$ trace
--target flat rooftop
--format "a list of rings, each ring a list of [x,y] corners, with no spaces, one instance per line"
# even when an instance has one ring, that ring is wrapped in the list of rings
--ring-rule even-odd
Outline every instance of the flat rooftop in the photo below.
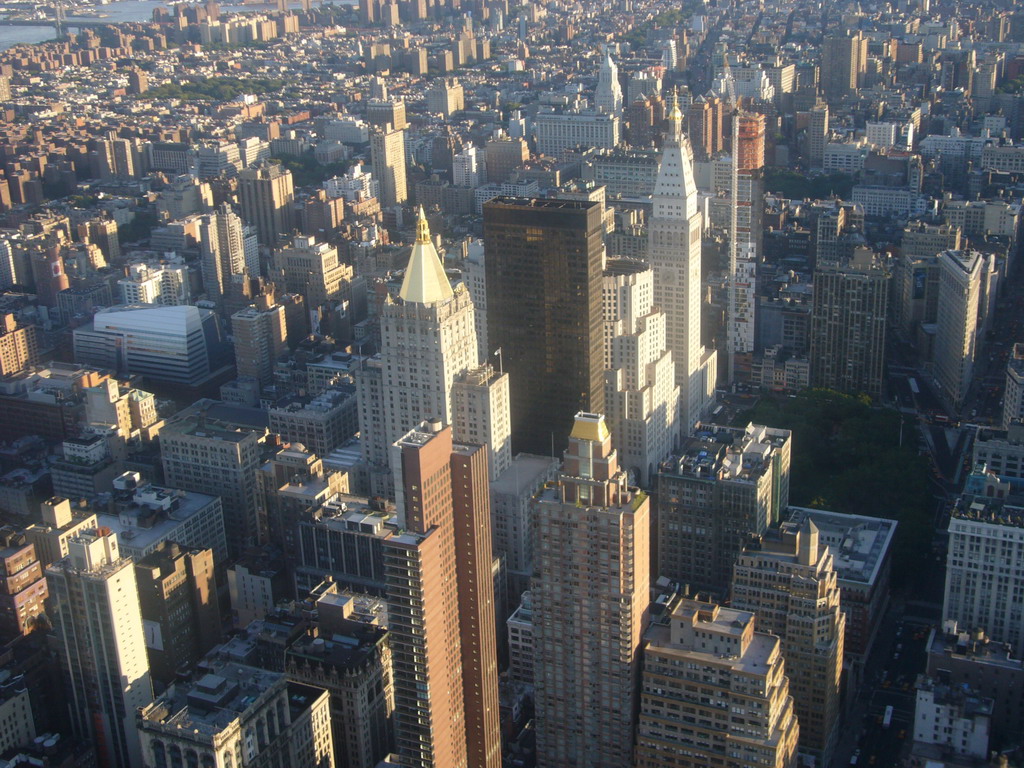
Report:
[[[257,700],[272,689],[286,684],[286,675],[232,662],[214,664],[206,674],[189,684],[174,686],[142,715],[146,721],[187,732],[194,731],[207,737],[215,735],[246,714]]]
[[[969,494],[965,494],[957,500],[951,513],[951,520],[964,520],[1024,529],[1024,506],[1019,506],[1008,499],[999,499]],[[1020,497],[1016,497],[1015,501],[1024,502]]]
[[[539,478],[557,469],[560,461],[550,457],[521,453],[513,458],[511,465],[491,484],[492,495],[514,495],[519,496],[537,484]]]
[[[788,521],[800,527],[806,519],[812,520],[818,528],[820,541],[828,546],[833,556],[835,569],[840,580],[871,585],[875,583],[887,553],[891,548],[897,525],[897,521],[881,518],[846,514],[799,507],[790,507]]]
[[[162,540],[167,539],[185,522],[206,510],[215,502],[217,497],[199,493],[168,489],[147,485],[142,490],[154,491],[153,497],[162,500],[171,498],[175,504],[166,511],[139,503],[134,500],[118,503],[116,514],[97,512],[97,525],[107,527],[117,534],[119,542],[128,550],[146,551]]]
[[[933,628],[928,639],[927,650],[928,656],[953,659],[996,667],[1019,674],[1024,674],[1024,660],[1010,657],[1011,647],[1003,643],[990,641],[985,638],[975,639],[970,632],[957,630],[954,624],[951,631],[944,631],[940,628]],[[937,664],[941,669],[941,661]]]

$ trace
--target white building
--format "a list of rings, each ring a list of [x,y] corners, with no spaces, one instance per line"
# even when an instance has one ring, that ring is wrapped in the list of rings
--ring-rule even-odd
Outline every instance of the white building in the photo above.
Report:
[[[252,167],[258,165],[263,161],[271,159],[271,150],[270,143],[254,136],[250,136],[242,139],[239,143],[239,151],[243,167]]]
[[[453,185],[457,187],[469,187],[474,188],[480,185],[480,170],[477,146],[469,145],[453,157]]]
[[[946,158],[961,158],[965,161],[979,162],[985,147],[996,141],[989,137],[968,137],[957,134],[949,136],[937,135],[928,135],[921,140],[919,146],[922,157],[928,159],[941,157]]]
[[[621,117],[623,105],[623,96],[619,79],[618,68],[608,53],[606,52],[601,64],[595,95],[595,107],[600,112],[614,116]]]
[[[125,304],[157,304],[165,306],[183,305],[191,303],[189,276],[189,269],[180,258],[176,257],[172,260],[155,264],[141,262],[128,264],[128,276],[118,281],[121,292],[121,301]]]
[[[478,444],[488,446],[489,479],[493,482],[512,464],[509,397],[509,374],[497,371],[489,362],[467,371],[453,381],[451,393],[453,418],[453,438],[456,442],[474,445]]]
[[[981,168],[1017,173],[1024,172],[1024,146],[994,146],[986,146],[982,152]]]
[[[535,522],[531,506],[533,497],[548,482],[554,479],[557,474],[559,462],[554,457],[520,453],[514,457],[510,465],[491,485],[492,548],[495,555],[503,555],[510,594],[518,594],[529,588],[532,572]]]
[[[542,154],[558,157],[570,149],[593,147],[612,149],[620,142],[620,118],[611,114],[590,112],[568,113],[539,113],[534,119],[534,125],[537,141],[537,151]]]
[[[679,434],[679,386],[676,380],[673,357],[666,344],[666,315],[653,304],[653,270],[643,261],[628,259],[608,259],[604,277],[605,373],[605,411],[614,446],[618,453],[621,466],[635,476],[633,482],[642,487],[649,487],[649,482],[659,463],[672,452]]]
[[[766,72],[758,66],[752,67],[732,67],[733,85],[737,97],[768,102],[775,101],[775,88]],[[723,76],[714,83],[713,90],[717,93],[722,94],[727,93],[728,87]]]
[[[979,342],[978,333],[979,309],[982,299],[983,270],[986,260],[976,251],[943,251],[938,257],[939,269],[939,293],[934,346],[934,372],[944,395],[954,409],[960,409],[973,377]]]
[[[227,561],[228,553],[221,499],[217,496],[162,487],[142,482],[138,473],[127,472],[113,480],[115,496],[121,495],[125,497],[116,504],[116,514],[99,512],[96,523],[117,535],[122,557],[140,560],[158,549],[166,540],[190,547],[213,550],[218,563]]]
[[[5,238],[0,238],[0,290],[5,290],[9,288],[17,282],[16,270],[14,260],[14,254],[9,240]]]
[[[927,200],[918,191],[906,188],[875,185],[860,185],[853,186],[852,201],[863,206],[865,216],[878,217],[894,217],[902,219],[908,219],[925,213],[927,206]]]
[[[730,338],[729,350],[736,354],[753,353],[755,346],[756,276],[757,262],[752,243],[741,244],[736,261],[736,271],[732,287],[734,298],[734,311],[728,330]]]
[[[363,121],[355,118],[348,117],[334,120],[326,124],[324,132],[325,138],[329,141],[334,141],[346,144],[366,144],[370,141],[369,125]]]
[[[936,745],[950,751],[958,756],[983,760],[988,759],[989,733],[990,721],[994,703],[992,699],[979,696],[969,689],[941,684],[936,680],[921,675],[918,681],[914,716],[913,737],[915,744]]]
[[[375,180],[372,173],[360,162],[356,162],[343,177],[332,177],[321,184],[331,198],[343,197],[347,201],[358,201],[360,197],[365,198],[379,198],[379,182]]]
[[[534,653],[532,604],[530,591],[526,591],[522,595],[520,604],[506,622],[508,636],[509,658],[509,673],[510,679],[532,687],[533,681]]]
[[[117,535],[99,529],[82,533],[68,541],[69,555],[46,569],[46,575],[52,602],[49,614],[53,622],[59,656],[66,683],[67,702],[75,736],[94,743],[105,764],[117,768],[133,768],[143,764],[136,719],[137,711],[153,702],[153,695],[133,561],[120,556]]]
[[[384,481],[387,485],[374,487],[374,493],[390,494],[395,486],[388,478],[391,470],[390,447],[411,429],[426,419],[440,418],[443,425],[453,422],[451,391],[457,377],[478,365],[473,302],[462,282],[453,289],[430,237],[429,227],[421,208],[416,240],[397,300],[387,299],[381,313],[381,366],[360,371],[357,377],[360,423],[364,456],[378,482]],[[381,401],[373,402],[377,391]]]
[[[1002,419],[1002,427],[1009,430],[1011,422],[1018,420],[1024,420],[1024,344],[1016,343],[1008,360]]]
[[[218,142],[209,142],[201,144],[192,150],[193,163],[195,174],[202,179],[236,175],[243,166],[238,144],[222,140]]]
[[[984,629],[988,636],[998,642],[1008,643],[1018,649],[1024,641],[1024,602],[1019,597],[1024,588],[1024,577],[1019,568],[1024,559],[1024,509],[1006,498],[1010,485],[980,468],[968,478],[963,495],[958,500],[950,516],[943,615],[943,621],[955,621],[961,626]]]
[[[823,170],[827,173],[841,173],[854,174],[862,171],[870,150],[866,143],[862,141],[854,143],[838,143],[830,142],[825,145],[823,160]]]
[[[482,361],[488,361],[491,354],[488,343],[487,320],[485,253],[482,240],[471,240],[466,245],[465,258],[462,265],[462,279],[470,294],[475,310],[475,323],[478,347],[478,358]]]
[[[174,685],[156,701],[138,713],[140,734],[146,766],[182,765],[209,768],[237,768],[254,765],[282,765],[334,768],[335,762],[330,713],[330,694],[325,689],[289,682],[284,674],[231,662],[207,663],[208,672],[194,683]]]
[[[668,117],[670,127],[664,140],[662,157],[653,198],[653,214],[648,227],[648,262],[654,270],[654,304],[662,308],[666,315],[666,340],[676,365],[676,379],[681,391],[680,427],[687,434],[713,401],[717,366],[717,352],[703,348],[701,341],[701,249],[702,223],[693,171],[693,152],[689,141],[682,133],[683,114],[675,103]]]
[[[35,738],[37,733],[32,711],[28,688],[25,679],[19,678],[9,679],[0,685],[0,750],[5,753],[15,748],[28,746]]]
[[[996,475],[1002,480],[1009,480],[1014,487],[1024,485],[1024,425],[1019,420],[1015,421],[1010,420],[1005,431],[978,427],[973,444],[973,466],[984,464],[987,471]]]
[[[153,376],[155,380],[191,386],[201,385],[215,370],[210,357],[218,352],[208,344],[211,339],[219,340],[216,315],[210,310],[189,306],[122,305],[101,310],[94,315],[92,323],[74,330],[73,339],[75,358],[79,363],[117,370],[124,373]]]
[[[224,203],[216,212],[203,217],[200,224],[201,262],[203,285],[208,298],[218,302],[226,292],[233,279],[247,270],[247,264],[244,227],[241,217],[236,214],[228,203]]]

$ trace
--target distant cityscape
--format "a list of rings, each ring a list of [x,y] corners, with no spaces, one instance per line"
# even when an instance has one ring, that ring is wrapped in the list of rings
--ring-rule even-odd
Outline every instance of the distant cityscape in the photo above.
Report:
[[[408,0],[208,2],[12,0],[0,7],[0,768],[1024,768],[1024,176],[1024,7],[1009,0],[684,0]]]

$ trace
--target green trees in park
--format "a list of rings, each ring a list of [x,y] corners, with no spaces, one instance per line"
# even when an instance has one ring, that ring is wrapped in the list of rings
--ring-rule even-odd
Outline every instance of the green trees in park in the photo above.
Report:
[[[872,406],[868,396],[852,396],[829,390],[811,389],[793,397],[777,396],[762,398],[755,407],[737,414],[736,425],[752,423],[793,430],[790,494],[790,504],[845,513],[898,519],[893,566],[894,584],[910,584],[931,554],[932,518],[936,505],[927,459],[918,453],[917,423],[894,409]]]

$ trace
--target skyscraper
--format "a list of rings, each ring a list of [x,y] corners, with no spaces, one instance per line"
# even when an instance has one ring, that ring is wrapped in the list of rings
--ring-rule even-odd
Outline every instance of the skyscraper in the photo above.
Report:
[[[319,242],[314,236],[296,236],[288,246],[280,249],[274,256],[275,267],[283,273],[285,290],[290,293],[297,293],[303,295],[307,307],[311,310],[318,309],[332,302],[352,299],[350,285],[354,275],[353,266],[340,262],[337,247],[325,242]]]
[[[724,595],[728,588],[734,562],[748,534],[760,535],[779,519],[789,500],[791,435],[789,431],[751,424],[744,428],[711,426],[703,433],[685,440],[679,453],[661,464],[656,481],[656,497],[658,501],[657,572],[678,583]]]
[[[603,415],[579,412],[576,417],[557,484],[542,490],[535,500],[534,576],[532,590],[537,755],[539,768],[619,768],[633,764],[634,725],[638,704],[641,640],[647,621],[649,598],[649,502],[644,493],[628,486],[626,473],[620,468]]]
[[[705,768],[721,760],[722,752],[729,754],[729,764],[738,768],[794,768],[797,764],[797,739],[799,731],[779,638],[757,629],[755,614],[696,600],[677,598],[665,606],[663,616],[655,620],[645,636],[643,682],[637,744],[637,768]],[[742,728],[727,727],[723,721],[726,711],[732,723],[743,720]],[[710,699],[701,688],[713,687],[717,695]]]
[[[287,331],[284,307],[275,303],[272,293],[260,295],[255,304],[232,315],[231,319],[237,375],[255,378],[263,387],[272,383],[276,359],[286,350]]]
[[[737,173],[738,192],[736,201],[738,213],[737,217],[738,243],[751,243],[754,247],[754,252],[759,258],[762,252],[763,224],[763,175],[765,164],[765,148],[766,120],[764,115],[751,113],[743,113],[738,116],[738,145],[734,152],[738,162]]]
[[[380,201],[383,208],[404,204],[408,197],[406,170],[405,134],[403,130],[386,127],[371,134],[371,161],[374,177],[380,184]]]
[[[153,678],[167,685],[173,683],[182,672],[193,669],[202,656],[221,640],[221,623],[214,572],[214,550],[185,547],[173,542],[163,541],[155,551],[138,561],[135,566],[141,614],[145,623],[147,652]]]
[[[730,276],[727,325],[728,382],[734,381],[737,369],[749,370],[750,359],[755,347],[757,264],[762,250],[763,178],[765,142],[765,116],[758,114],[739,112],[733,116],[736,122],[734,135],[735,143],[730,161],[736,168],[731,168],[730,211]]]
[[[255,226],[259,242],[264,245],[275,246],[280,236],[289,234],[294,227],[292,204],[294,197],[293,181],[291,171],[278,164],[265,163],[260,165],[243,169],[238,176],[242,215],[246,222]]]
[[[201,268],[204,288],[209,299],[219,303],[228,290],[228,286],[236,275],[242,275],[246,269],[243,224],[241,219],[228,204],[224,203],[213,213],[202,217],[200,225],[200,234],[202,254]]]
[[[169,487],[214,494],[221,496],[225,529],[231,554],[238,557],[247,547],[263,543],[266,533],[266,512],[260,496],[256,474],[259,468],[261,435],[254,431],[243,430],[207,417],[202,411],[182,414],[165,425],[160,434],[161,450],[165,480]]]
[[[811,386],[824,387],[852,393],[863,392],[876,399],[881,397],[882,391],[885,342],[890,276],[870,250],[859,248],[848,265],[821,268],[815,271],[810,344]]]
[[[807,149],[809,165],[814,168],[822,168],[825,146],[828,142],[829,130],[829,106],[825,103],[821,103],[814,106],[810,111],[810,118],[807,130]]]
[[[717,357],[715,351],[705,349],[701,342],[701,244],[702,226],[693,171],[693,154],[688,140],[682,133],[682,115],[676,98],[668,117],[669,128],[664,138],[662,157],[653,198],[653,215],[649,224],[648,245],[648,260],[654,271],[654,304],[662,308],[666,315],[666,340],[676,365],[676,379],[681,393],[680,426],[686,434],[701,417],[713,398],[717,371]]]
[[[456,440],[466,443],[487,445],[489,452],[489,472],[491,481],[496,480],[512,463],[509,405],[509,374],[496,371],[489,363],[469,370],[457,378],[452,387],[453,432]]]
[[[451,390],[455,379],[478,364],[473,305],[467,289],[459,282],[453,290],[430,237],[429,227],[421,208],[419,214],[417,236],[397,300],[387,299],[381,311],[381,366],[357,372],[359,403],[364,455],[370,467],[374,492],[392,495],[389,477],[391,460],[388,447],[422,420],[437,417],[446,425],[453,423]]]
[[[832,35],[825,38],[821,50],[821,79],[824,96],[829,103],[833,103],[855,94],[865,71],[867,64],[868,40],[858,31],[851,36],[843,35]]]
[[[405,764],[417,768],[500,768],[501,762],[496,650],[486,447],[453,445],[450,426],[442,428],[436,420],[413,429],[395,444],[401,533],[388,537],[384,544],[384,561],[389,597],[389,629],[392,641],[397,749]]]
[[[1010,492],[1007,482],[980,465],[968,476],[963,493],[951,509],[942,618],[944,622],[955,622],[961,626],[981,629],[994,640],[1019,648],[1024,640],[1024,624],[1016,573],[1018,564],[1024,556],[1024,499]]]
[[[778,532],[749,543],[737,560],[733,573],[731,606],[737,609],[756,613],[761,629],[778,636],[781,640],[800,730],[800,750],[814,757],[825,768],[829,765],[838,737],[838,727],[841,717],[840,684],[842,672],[846,616],[840,609],[840,593],[832,553],[820,539],[817,527],[809,518],[798,527],[791,523],[784,523]]]
[[[69,555],[46,569],[51,593],[51,611],[61,664],[64,673],[73,729],[77,738],[92,740],[96,745],[100,764],[117,768],[133,768],[143,763],[135,717],[139,709],[151,703],[153,696],[133,562],[120,556],[117,535],[103,528],[82,532],[68,542]]]
[[[598,202],[498,197],[484,204],[484,236],[489,345],[500,350],[504,366],[510,376],[512,451],[551,455],[566,443],[571,428],[571,414],[581,410],[598,412],[604,410],[604,351],[602,298],[603,262],[603,206]]]
[[[989,268],[988,259],[976,251],[961,250],[957,251],[944,251],[938,256],[939,270],[939,292],[934,349],[934,368],[943,396],[955,410],[960,409],[974,375],[974,364],[978,353],[980,329],[984,315],[984,296]]]
[[[645,262],[632,259],[608,259],[604,279],[606,346],[606,387],[605,396],[608,425],[623,468],[635,473],[636,483],[646,488],[659,463],[673,450],[679,432],[678,418],[679,394],[672,354],[666,349],[664,312],[653,306],[653,272]]]
[[[595,106],[598,110],[621,118],[623,104],[621,85],[619,81],[618,68],[612,59],[610,54],[606,52],[602,61],[595,94]]]

